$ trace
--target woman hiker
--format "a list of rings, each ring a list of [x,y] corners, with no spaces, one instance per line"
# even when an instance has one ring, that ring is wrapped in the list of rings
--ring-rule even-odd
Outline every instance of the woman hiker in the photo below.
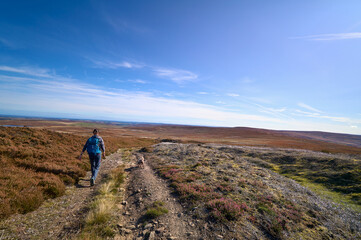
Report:
[[[94,129],[93,132],[93,136],[91,137],[87,140],[79,157],[79,160],[81,160],[83,152],[84,153],[86,149],[87,151],[89,156],[91,167],[91,173],[92,175],[90,181],[90,186],[94,186],[97,175],[100,167],[101,159],[101,152],[105,160],[105,147],[103,139],[97,134],[99,133],[98,129]]]

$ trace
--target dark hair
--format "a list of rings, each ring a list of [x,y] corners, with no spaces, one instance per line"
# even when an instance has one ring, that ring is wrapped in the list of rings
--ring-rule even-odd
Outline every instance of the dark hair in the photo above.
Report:
[[[94,129],[93,132],[94,133],[99,133],[99,130],[98,129]]]

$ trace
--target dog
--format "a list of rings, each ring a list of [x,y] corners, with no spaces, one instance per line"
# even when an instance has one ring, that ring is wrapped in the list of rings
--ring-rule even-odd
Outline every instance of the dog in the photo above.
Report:
[[[143,155],[137,155],[137,163],[139,168],[144,168],[144,166],[145,160]]]

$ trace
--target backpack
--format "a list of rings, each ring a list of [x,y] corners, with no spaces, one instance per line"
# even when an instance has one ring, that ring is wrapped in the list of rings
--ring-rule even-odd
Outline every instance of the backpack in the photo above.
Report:
[[[90,154],[94,154],[101,153],[99,146],[99,138],[92,136],[92,137],[88,139],[87,150],[88,153]]]

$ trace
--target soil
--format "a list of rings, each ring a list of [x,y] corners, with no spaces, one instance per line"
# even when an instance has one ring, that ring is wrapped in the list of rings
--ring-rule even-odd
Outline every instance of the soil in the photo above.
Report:
[[[200,220],[194,219],[188,214],[184,210],[182,206],[172,194],[168,186],[167,182],[157,176],[146,161],[143,168],[134,165],[127,169],[129,173],[129,180],[125,198],[122,217],[119,225],[120,233],[115,239],[177,239],[181,240],[186,239],[205,239],[206,233],[202,232],[199,228],[202,224]],[[146,220],[144,216],[148,206],[151,206],[154,201],[160,201],[164,203],[164,207],[170,212],[156,219],[150,220]]]

